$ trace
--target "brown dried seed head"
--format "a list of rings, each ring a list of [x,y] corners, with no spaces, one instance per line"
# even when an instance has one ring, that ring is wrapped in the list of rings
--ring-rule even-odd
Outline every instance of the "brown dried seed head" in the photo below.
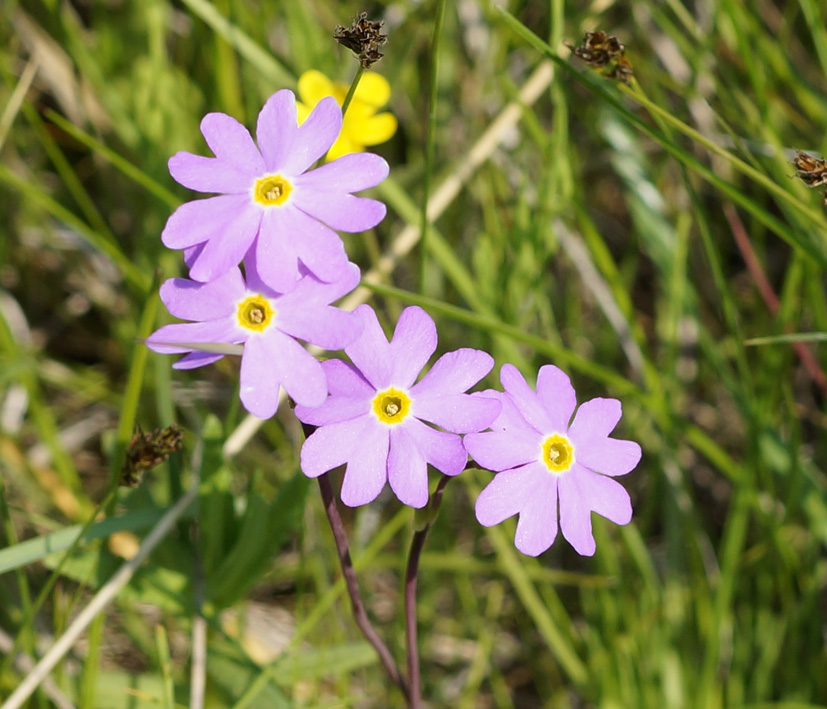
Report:
[[[827,160],[814,157],[803,151],[797,151],[796,155],[791,162],[797,170],[796,176],[809,187],[814,187],[827,184]]]
[[[340,25],[336,25],[333,36],[336,41],[356,54],[361,64],[366,70],[384,56],[378,49],[387,43],[387,36],[382,32],[383,22],[379,21],[367,20],[367,12],[362,12],[349,28]]]
[[[134,432],[126,453],[126,458],[121,470],[121,484],[135,488],[140,483],[143,476],[147,471],[166,460],[174,452],[181,449],[182,444],[183,432],[175,423],[168,427],[154,430],[146,434],[139,429]]]
[[[580,46],[576,47],[568,45],[576,56],[586,62],[589,67],[599,71],[607,77],[620,80],[627,84],[633,75],[632,65],[624,55],[625,47],[616,37],[609,35],[604,30],[598,30],[593,32],[586,32]]]

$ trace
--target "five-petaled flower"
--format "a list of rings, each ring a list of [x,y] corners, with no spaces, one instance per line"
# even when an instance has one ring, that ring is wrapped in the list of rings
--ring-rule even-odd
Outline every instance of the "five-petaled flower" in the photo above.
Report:
[[[195,322],[170,324],[159,329],[148,338],[147,345],[155,351],[168,354],[189,353],[174,364],[174,368],[185,369],[197,367],[219,360],[223,354],[208,351],[210,345],[243,343],[240,376],[240,397],[247,410],[261,418],[270,418],[277,410],[280,385],[296,402],[314,407],[324,402],[328,389],[322,365],[293,338],[298,338],[326,349],[341,349],[358,337],[362,327],[361,320],[352,313],[343,311],[329,304],[355,288],[359,281],[359,268],[350,263],[342,278],[332,283],[323,283],[310,274],[304,275],[290,292],[282,295],[261,280],[254,255],[245,262],[246,282],[237,266],[208,284],[185,279],[170,279],[161,286],[161,298],[173,316]],[[198,350],[201,343],[207,351]]]
[[[344,349],[353,364],[331,359],[323,363],[331,396],[319,407],[296,406],[296,414],[302,422],[319,427],[306,439],[301,452],[301,467],[305,474],[312,478],[347,463],[340,499],[350,507],[365,504],[376,498],[387,481],[401,502],[420,509],[429,499],[427,464],[448,475],[458,475],[467,465],[467,454],[458,434],[483,430],[493,422],[500,410],[500,401],[464,393],[490,371],[494,361],[486,352],[465,348],[443,355],[418,383],[413,383],[437,347],[435,322],[419,307],[409,307],[401,313],[392,341],[388,342],[372,308],[364,304],[354,311],[365,326],[359,338]],[[423,421],[442,427],[444,432],[427,425]]]
[[[383,75],[367,72],[361,78],[343,120],[342,128],[339,136],[327,154],[327,160],[334,160],[346,154],[363,151],[366,146],[371,146],[386,142],[394,135],[397,129],[397,118],[389,112],[377,113],[378,109],[387,103],[390,97],[390,85]],[[348,86],[340,83],[334,83],[319,71],[309,70],[298,79],[298,92],[301,102],[297,103],[299,122],[304,121],[312,110],[324,97],[333,96],[338,105],[342,105],[347,94]]]
[[[223,113],[210,113],[202,119],[201,130],[215,158],[179,152],[168,161],[171,174],[180,184],[197,191],[220,195],[185,203],[171,215],[162,234],[163,243],[170,248],[185,249],[201,244],[191,263],[190,278],[206,283],[225,274],[249,254],[254,252],[262,280],[281,293],[289,291],[300,276],[299,261],[320,280],[331,283],[344,275],[349,265],[340,237],[333,231],[357,232],[372,228],[384,218],[386,210],[382,203],[350,194],[376,185],[388,175],[389,167],[382,157],[371,154],[349,155],[310,171],[311,165],[324,155],[339,135],[342,123],[342,112],[333,97],[321,100],[304,122],[299,126],[294,93],[281,89],[268,100],[258,117],[257,132],[258,148],[243,125]]]
[[[534,557],[550,547],[557,534],[558,501],[560,525],[563,535],[581,555],[591,556],[595,550],[591,521],[592,510],[618,524],[628,524],[632,511],[629,495],[612,477],[629,473],[641,459],[641,449],[637,443],[608,437],[621,417],[621,403],[615,399],[595,398],[581,405],[570,424],[576,405],[576,396],[567,374],[548,364],[539,370],[536,393],[514,366],[503,365],[500,380],[506,392],[483,392],[484,397],[498,395],[502,403],[501,413],[489,431],[465,436],[465,445],[472,458],[483,467],[499,473],[481,493],[476,504],[477,519],[485,526],[492,526],[519,512],[515,541],[518,550]]]

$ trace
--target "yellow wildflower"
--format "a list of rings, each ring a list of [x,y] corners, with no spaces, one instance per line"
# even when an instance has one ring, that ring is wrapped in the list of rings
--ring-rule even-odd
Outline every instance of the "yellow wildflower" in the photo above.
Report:
[[[390,139],[397,130],[397,119],[390,112],[376,113],[390,98],[390,85],[383,76],[367,71],[361,79],[345,115],[340,136],[330,149],[326,160],[333,160],[345,154],[363,151],[365,147],[380,144]],[[297,102],[299,123],[303,122],[318,102],[326,96],[333,96],[341,107],[349,87],[345,84],[335,83],[318,71],[310,70],[301,75],[298,81],[298,91],[301,101]]]

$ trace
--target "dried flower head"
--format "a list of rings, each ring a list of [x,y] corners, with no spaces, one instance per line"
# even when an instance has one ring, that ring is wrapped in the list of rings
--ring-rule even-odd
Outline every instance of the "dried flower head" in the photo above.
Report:
[[[625,56],[625,47],[616,37],[608,35],[604,30],[598,30],[594,32],[586,32],[580,46],[576,47],[568,45],[575,55],[587,63],[589,67],[599,71],[608,78],[615,79],[628,83],[633,74],[632,66]]]
[[[803,151],[797,151],[795,158],[791,161],[797,171],[797,177],[803,181],[809,187],[816,187],[827,183],[827,160],[820,158],[816,158]]]
[[[348,29],[340,25],[336,25],[333,36],[336,41],[356,54],[363,68],[368,69],[384,55],[378,49],[387,43],[387,36],[382,32],[383,22],[379,21],[367,20],[367,12],[361,12]]]
[[[126,458],[121,469],[121,485],[132,487],[138,487],[145,473],[152,468],[167,460],[171,454],[181,449],[182,443],[183,431],[174,423],[167,427],[156,429],[146,434],[138,428],[134,433],[126,452]]]

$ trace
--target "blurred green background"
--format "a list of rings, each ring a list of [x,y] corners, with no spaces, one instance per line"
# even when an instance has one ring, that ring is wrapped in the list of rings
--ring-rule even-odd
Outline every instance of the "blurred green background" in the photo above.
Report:
[[[553,362],[569,373],[582,401],[599,395],[621,398],[625,413],[615,435],[641,442],[644,460],[624,481],[636,507],[632,524],[621,529],[595,516],[596,557],[579,558],[561,537],[539,560],[521,556],[512,545],[514,522],[483,530],[474,519],[473,502],[491,473],[470,470],[451,483],[423,557],[418,608],[425,698],[431,707],[796,708],[827,706],[827,522],[824,346],[789,333],[827,333],[827,224],[820,191],[795,180],[794,149],[821,155],[827,132],[827,8],[817,0],[521,2],[448,1],[438,44],[434,36],[437,2],[256,2],[252,0],[3,0],[0,10],[0,511],[0,696],[8,696],[27,672],[9,658],[9,648],[40,656],[201,472],[198,501],[51,676],[55,686],[80,708],[187,706],[196,608],[204,601],[208,707],[402,707],[352,620],[327,523],[314,487],[297,470],[302,431],[287,405],[257,429],[237,402],[237,359],[192,372],[172,372],[171,358],[146,352],[139,339],[170,319],[156,297],[161,279],[182,274],[180,254],[164,250],[158,236],[175,205],[193,197],[170,178],[165,161],[179,149],[208,154],[197,126],[206,111],[225,111],[251,128],[265,99],[311,68],[347,84],[359,65],[330,35],[362,11],[386,23],[386,56],[372,69],[389,79],[399,130],[379,151],[391,164],[391,178],[372,193],[389,204],[389,215],[371,234],[344,236],[348,253],[366,272],[383,267],[368,298],[390,327],[407,304],[421,303],[438,322],[441,352],[467,345],[489,350],[498,367],[513,362],[533,381],[539,366]],[[404,665],[401,584],[413,513],[386,494],[369,507],[344,512],[370,613]],[[185,431],[184,448],[134,489],[117,487],[124,450],[137,424],[147,431],[176,421]],[[628,86],[599,75],[569,53],[587,31],[601,28],[621,39],[635,76]],[[425,187],[440,207],[424,246],[416,242]],[[54,693],[42,689],[29,705],[55,707]],[[382,267],[403,236],[414,248]],[[73,549],[69,545],[101,504],[97,521]],[[433,130],[428,131],[431,88],[436,96]]]

